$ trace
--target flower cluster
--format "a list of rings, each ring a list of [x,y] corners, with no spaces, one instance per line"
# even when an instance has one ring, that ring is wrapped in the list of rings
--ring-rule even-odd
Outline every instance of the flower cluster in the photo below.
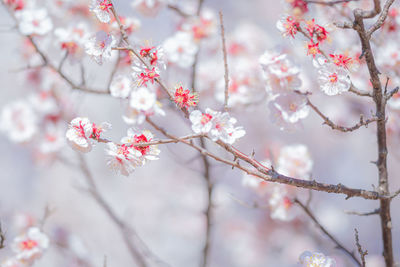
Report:
[[[207,108],[204,114],[201,111],[197,110],[192,111],[189,118],[192,123],[192,129],[195,133],[202,134],[208,134],[213,141],[221,140],[223,142],[229,144],[233,144],[236,140],[245,135],[245,130],[241,127],[235,127],[234,125],[237,121],[226,112],[223,113],[216,111]]]
[[[112,54],[112,47],[116,45],[116,40],[111,34],[107,34],[107,33],[103,31],[98,31],[96,35],[92,37],[87,41],[85,45],[86,49],[86,53],[92,57],[97,63],[101,65],[104,61],[106,61],[110,59]]]
[[[125,176],[127,176],[134,171],[137,166],[142,166],[149,160],[157,160],[160,153],[160,151],[156,145],[140,145],[146,143],[153,141],[153,134],[149,131],[138,132],[131,128],[127,131],[127,136],[121,139],[121,144],[116,144],[111,142],[107,143],[107,147],[106,151],[108,158],[108,165],[114,170],[120,173]]]
[[[69,127],[66,133],[66,137],[69,144],[74,150],[85,153],[90,152],[92,148],[94,141],[95,140],[99,141],[103,132],[111,128],[111,124],[104,122],[99,125],[90,122],[88,118],[77,117],[70,122]]]
[[[48,33],[52,30],[53,26],[52,20],[48,15],[47,9],[42,8],[36,9],[32,8],[30,9],[23,9],[19,11],[16,11],[15,15],[19,22],[19,29],[22,34],[27,35],[44,35]]]
[[[308,117],[309,109],[306,97],[300,94],[299,93],[302,82],[299,76],[299,69],[288,59],[286,54],[279,54],[271,53],[267,51],[260,58],[260,63],[263,69],[268,84],[267,91],[270,96],[270,101],[268,106],[270,110],[272,121],[279,125],[281,129],[289,129],[299,123],[301,119]]]
[[[67,52],[69,57],[72,61],[72,62],[76,62],[80,60],[83,56],[84,50],[85,45],[88,40],[88,34],[87,25],[84,23],[80,23],[75,26],[70,27],[66,28],[57,28],[54,32],[58,42],[61,49]]]
[[[39,228],[35,227],[31,227],[26,230],[19,236],[15,237],[11,245],[12,250],[15,254],[15,256],[4,261],[1,265],[3,267],[14,267],[31,266],[37,259],[41,258],[43,254],[49,246],[49,238]]]

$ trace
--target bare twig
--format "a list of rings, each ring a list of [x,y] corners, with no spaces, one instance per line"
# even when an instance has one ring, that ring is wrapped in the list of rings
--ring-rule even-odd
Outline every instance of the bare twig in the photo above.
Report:
[[[168,4],[167,7],[175,12],[184,18],[190,17],[191,15],[186,13],[181,9],[177,6],[176,5]]]
[[[371,27],[367,32],[367,38],[371,38],[372,34],[382,26],[387,17],[389,9],[394,2],[394,0],[389,0],[385,2],[382,12],[378,18],[378,19]],[[378,0],[376,1],[380,2]],[[380,11],[377,13],[378,14]],[[376,2],[375,0],[374,2]]]
[[[380,210],[379,208],[377,209],[376,209],[370,212],[360,213],[362,212],[352,211],[343,211],[347,214],[351,215],[366,216],[375,215],[379,214]]]
[[[4,245],[6,239],[5,236],[5,235],[2,229],[2,225],[0,221],[0,249],[3,249],[5,247],[5,243]]]
[[[309,99],[308,98],[307,103],[324,121],[324,125],[325,124],[329,126],[334,130],[337,130],[343,132],[350,132],[358,129],[363,126],[367,127],[370,123],[375,122],[379,120],[379,118],[375,117],[368,119],[364,121],[364,119],[362,115],[360,117],[360,121],[356,124],[354,126],[348,127],[341,126],[334,123],[326,116],[314,105],[313,105]]]
[[[361,262],[361,266],[364,267],[366,266],[366,263],[365,256],[368,255],[368,251],[367,250],[363,250],[361,244],[360,246],[359,238],[359,234],[357,229],[356,228],[354,229],[355,233],[355,237],[356,245],[358,249],[359,255],[360,253]]]
[[[306,3],[311,4],[315,4],[327,6],[333,6],[339,4],[347,3],[351,2],[360,1],[358,0],[337,0],[327,1],[309,0],[305,0]]]
[[[324,234],[335,244],[337,248],[341,250],[349,256],[356,262],[358,266],[361,266],[361,263],[354,254],[354,253],[349,250],[330,233],[329,233],[327,229],[321,225],[321,224],[309,208],[296,198],[295,197],[294,202],[294,203],[298,204],[309,217]]]
[[[54,207],[52,210],[47,204],[45,207],[45,209],[42,219],[40,221],[40,229],[43,230],[44,226],[48,219],[55,211]]]
[[[349,89],[349,92],[353,93],[360,96],[365,96],[372,97],[372,94],[368,92],[359,91],[352,83]]]
[[[224,107],[225,111],[228,111],[229,88],[229,71],[227,57],[226,45],[225,34],[224,26],[223,21],[223,15],[221,11],[219,13],[220,22],[221,36],[222,46],[224,65],[224,71],[225,69],[224,76],[225,82],[224,101]]]

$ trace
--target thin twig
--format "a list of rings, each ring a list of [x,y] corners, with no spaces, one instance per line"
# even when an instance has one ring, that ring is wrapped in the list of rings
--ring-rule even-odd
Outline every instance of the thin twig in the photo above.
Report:
[[[225,82],[224,101],[224,107],[225,111],[228,111],[229,90],[229,72],[226,47],[225,33],[223,21],[223,15],[221,11],[219,13],[220,22],[221,36],[222,46],[224,65],[224,76]]]
[[[363,126],[367,127],[370,123],[375,122],[379,120],[379,118],[375,117],[365,120],[364,119],[362,115],[360,117],[360,121],[356,124],[354,126],[348,127],[341,126],[334,123],[326,116],[313,104],[311,102],[308,98],[307,100],[307,104],[324,120],[324,124],[330,126],[333,130],[337,130],[343,132],[350,132],[358,129]]]
[[[0,249],[3,249],[5,247],[5,243],[4,245],[6,239],[5,236],[5,235],[2,229],[2,225],[0,221]]]
[[[334,6],[334,5],[346,3],[360,1],[358,0],[337,0],[327,1],[309,0],[305,0],[306,3],[311,4],[315,4],[327,6]]]
[[[361,245],[359,241],[359,234],[357,229],[356,228],[354,229],[355,233],[355,237],[356,245],[358,249],[359,255],[360,253],[361,262],[361,266],[364,267],[366,266],[366,263],[365,256],[368,255],[368,251],[367,250],[363,250]]]
[[[362,266],[360,262],[354,254],[354,253],[349,250],[330,233],[329,233],[327,229],[321,225],[321,224],[309,208],[296,198],[295,197],[294,202],[294,203],[298,204],[322,232],[334,243],[335,243],[336,247],[341,250],[349,256],[356,262],[358,266]]]
[[[354,211],[343,211],[347,214],[351,215],[364,216],[368,216],[375,215],[379,214],[380,210],[379,208],[377,209],[376,209],[370,212],[365,212],[365,213]]]

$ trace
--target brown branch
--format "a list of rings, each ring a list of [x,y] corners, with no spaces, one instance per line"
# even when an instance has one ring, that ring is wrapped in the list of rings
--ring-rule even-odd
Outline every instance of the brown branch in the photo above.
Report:
[[[274,170],[266,167],[256,160],[233,147],[220,141],[215,142],[233,155],[236,159],[240,159],[252,165],[257,170],[250,169],[239,164],[239,162],[227,160],[208,151],[200,147],[195,145],[191,142],[186,140],[181,140],[177,137],[169,133],[155,123],[150,118],[146,118],[147,122],[164,135],[169,138],[178,140],[180,142],[192,147],[202,154],[215,159],[215,160],[239,169],[250,175],[263,179],[264,181],[284,184],[301,188],[330,193],[343,194],[347,196],[347,199],[353,197],[360,197],[366,199],[375,199],[388,198],[380,195],[378,192],[359,189],[350,188],[340,184],[336,184],[338,185],[321,183],[314,180],[310,181],[285,176],[278,173]]]
[[[362,18],[365,19],[373,18],[374,17],[381,12],[381,6],[380,1],[382,0],[373,0],[374,4],[374,8],[372,10],[368,11],[360,10],[362,12],[360,13]]]
[[[385,2],[382,12],[379,17],[377,21],[373,24],[367,32],[367,37],[370,38],[371,38],[372,34],[382,26],[387,17],[390,6],[394,3],[395,0],[389,0]]]
[[[165,144],[174,143],[178,143],[179,141],[175,139],[164,139],[160,140],[154,140],[149,142],[135,143],[131,144],[132,146],[137,147],[141,147],[153,145]],[[180,140],[187,140],[204,137],[204,135],[202,134],[191,134],[193,135],[188,135],[177,138]],[[95,139],[97,138],[92,138],[92,139],[97,141],[100,143],[106,143],[113,142],[113,141],[103,138]]]
[[[379,192],[387,198],[380,199],[380,211],[381,227],[383,243],[383,254],[386,266],[391,267],[394,265],[394,260],[392,238],[392,225],[390,209],[390,204],[391,200],[389,196],[389,190],[388,173],[387,164],[387,157],[388,151],[386,137],[386,105],[385,96],[379,76],[380,73],[376,65],[370,42],[370,37],[367,32],[364,25],[365,11],[359,9],[353,10],[354,20],[353,27],[360,39],[362,49],[362,53],[365,57],[373,89],[373,97],[376,108],[376,115],[379,119],[377,122],[377,133],[378,157],[376,164],[379,174]],[[378,14],[380,11],[380,1],[374,0],[375,10]],[[387,0],[384,7],[391,1],[392,0]]]
[[[360,1],[358,0],[337,0],[327,1],[309,0],[305,0],[306,3],[311,4],[315,4],[327,6],[334,6],[334,5],[346,3]]]
[[[168,4],[167,7],[175,12],[179,15],[184,18],[187,18],[191,16],[191,15],[186,13],[181,9],[177,6],[176,5]]]
[[[356,245],[358,249],[359,255],[360,253],[361,262],[361,266],[364,267],[366,266],[366,263],[365,256],[368,255],[368,251],[366,249],[365,252],[362,248],[362,247],[359,242],[359,234],[357,229],[356,228],[354,229],[355,233],[355,237]]]
[[[212,203],[213,189],[214,189],[210,174],[211,167],[209,162],[208,157],[202,154],[202,159],[204,168],[204,172],[203,176],[207,185],[207,203],[205,213],[206,220],[205,239],[203,250],[202,264],[200,265],[203,267],[209,266],[209,260],[211,240],[212,223],[213,217],[213,201]],[[200,144],[201,148],[206,150],[205,138],[201,136],[200,140]]]
[[[6,239],[5,236],[5,235],[2,229],[2,225],[0,221],[0,249],[3,249],[5,247],[5,243],[4,245]]]
[[[341,250],[355,261],[358,266],[362,266],[361,263],[354,254],[354,253],[349,250],[339,241],[330,233],[329,233],[327,229],[321,225],[321,224],[315,216],[308,207],[307,207],[300,201],[296,198],[295,197],[294,202],[294,203],[298,204],[309,217],[324,234],[335,244],[337,248]]]
[[[365,92],[358,90],[352,83],[349,89],[349,92],[353,93],[360,96],[365,96],[372,97],[372,94],[368,92]]]
[[[351,215],[366,216],[376,215],[379,214],[380,210],[379,208],[377,209],[376,209],[370,212],[360,213],[362,212],[350,211],[343,211],[347,214]]]
[[[225,34],[224,26],[223,21],[223,15],[221,11],[219,13],[220,22],[221,36],[222,46],[224,65],[224,71],[225,69],[224,76],[225,82],[224,101],[224,107],[225,111],[228,111],[229,88],[229,73],[227,57],[226,45]]]
[[[324,120],[324,124],[328,125],[330,127],[334,130],[337,130],[343,132],[350,132],[358,129],[363,126],[367,127],[370,123],[378,121],[380,119],[377,117],[373,117],[364,121],[364,119],[362,115],[360,117],[360,121],[356,124],[354,126],[348,127],[341,126],[334,123],[325,115],[314,105],[313,105],[309,99],[307,99],[307,104]]]

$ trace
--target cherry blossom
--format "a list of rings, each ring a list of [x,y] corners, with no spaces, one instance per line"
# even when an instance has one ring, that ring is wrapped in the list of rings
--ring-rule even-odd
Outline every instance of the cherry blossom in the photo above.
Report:
[[[16,257],[18,260],[22,260],[27,262],[31,262],[41,257],[44,251],[48,248],[49,244],[49,239],[39,228],[35,227],[31,227],[23,234],[15,238],[11,246],[13,251],[16,253]]]
[[[234,124],[236,124],[237,120],[229,115],[228,111],[223,113],[220,112],[209,110],[212,116],[212,127],[209,134],[212,140],[215,141],[220,140],[225,143],[232,144],[238,139],[245,135],[245,130],[241,127],[235,127]]]
[[[294,177],[301,179],[310,179],[310,175],[313,167],[313,162],[309,153],[308,149],[305,145],[299,144],[294,145],[286,146],[281,149],[277,162],[277,171],[282,174],[287,176]]]
[[[1,112],[0,119],[0,130],[7,134],[10,139],[11,140],[18,143],[22,143],[30,141],[35,135],[38,131],[38,119],[36,114],[30,104],[22,100],[19,100],[6,105],[5,105]]]
[[[120,98],[127,98],[131,92],[131,81],[127,76],[121,75],[117,75],[113,80],[110,86],[110,92],[113,97]]]
[[[292,200],[288,197],[288,193],[284,186],[280,185],[273,185],[273,190],[268,202],[270,210],[270,216],[272,219],[284,221],[290,221],[294,218],[296,214],[293,210],[293,204]]]
[[[121,22],[121,24],[125,26],[125,31],[127,35],[130,35],[135,32],[139,30],[141,26],[141,23],[139,19],[128,17],[119,16],[119,18]],[[114,17],[111,27],[116,30],[118,30],[120,29],[118,24]]]
[[[111,58],[112,47],[116,44],[116,42],[115,38],[111,35],[103,31],[98,31],[95,36],[90,38],[86,43],[85,45],[86,49],[86,53],[92,57],[97,63],[101,65],[103,62]]]
[[[190,117],[189,117],[192,123],[192,130],[196,133],[208,133],[213,141],[221,140],[222,141],[229,144],[233,144],[236,140],[245,135],[245,130],[241,127],[236,127],[233,125],[237,122],[235,118],[230,117],[229,113],[225,112],[223,113],[216,111],[214,111],[208,108],[205,113],[203,113],[197,110],[191,112]]]
[[[59,125],[57,125],[49,124],[46,128],[40,141],[39,148],[40,152],[47,154],[50,153],[54,153],[59,151],[66,145],[64,133],[65,132],[64,128]]]
[[[199,134],[202,133],[202,134],[209,133],[212,127],[212,122],[213,116],[210,114],[214,112],[211,109],[207,108],[205,112],[206,113],[203,113],[199,110],[195,110],[191,112],[189,118],[192,123],[192,129],[194,132]]]
[[[194,57],[198,50],[198,47],[194,41],[190,33],[179,31],[173,36],[169,38],[164,42],[163,46],[166,58],[169,63],[175,64],[182,68],[186,68],[191,66],[194,61]]]
[[[77,117],[70,122],[69,128],[66,133],[66,137],[69,144],[74,150],[86,153],[91,151],[93,141],[90,139],[93,133],[93,124],[86,118]]]
[[[133,90],[130,96],[130,107],[131,107],[137,110],[146,112],[153,108],[156,103],[156,95],[149,88],[145,87],[140,87],[135,90]]]
[[[19,21],[19,29],[23,35],[44,35],[48,33],[52,30],[53,26],[52,22],[45,8],[41,8],[39,9],[25,9],[21,11],[16,12],[16,16]]]
[[[280,111],[283,121],[290,123],[296,123],[300,120],[306,118],[309,114],[310,109],[307,104],[307,100],[305,96],[295,93],[291,92],[286,94],[282,94],[277,97],[271,102],[270,107],[273,106]]]
[[[147,130],[140,132],[132,128],[130,128],[129,130],[128,128],[127,136],[121,139],[121,142],[126,145],[132,147],[132,148],[140,153],[141,165],[142,163],[143,166],[147,159],[148,160],[158,160],[158,155],[160,154],[160,150],[159,150],[157,145],[141,146],[137,146],[137,144],[150,142],[153,141],[153,134],[149,131]]]
[[[127,176],[134,171],[136,166],[141,165],[140,157],[142,154],[138,151],[133,148],[128,146],[125,144],[120,145],[109,142],[107,145],[106,152],[108,159],[107,163],[110,168],[115,171],[120,173],[125,176]]]
[[[90,5],[90,10],[95,13],[97,17],[101,22],[106,23],[110,22],[111,18],[111,13],[110,9],[112,8],[112,4],[107,0],[92,0],[91,7]]]
[[[196,16],[188,18],[184,21],[183,25],[181,25],[181,30],[190,33],[195,41],[197,41],[213,36],[217,31],[217,24],[216,19],[215,12],[209,9],[203,9],[198,17]]]
[[[66,28],[57,28],[54,32],[58,42],[61,49],[68,52],[68,56],[74,59],[73,62],[75,62],[83,56],[84,52],[84,45],[88,38],[87,27],[86,23],[80,23],[75,26],[73,26]]]
[[[256,191],[259,195],[263,196],[269,192],[270,187],[267,182],[263,180],[258,177],[244,173],[242,177],[242,186],[250,188]],[[270,160],[265,160],[260,163],[267,168],[271,168],[272,165]]]
[[[196,106],[198,101],[198,95],[195,93],[191,93],[189,89],[183,89],[183,87],[181,86],[177,86],[175,89],[174,96],[174,100],[178,107],[183,108],[187,108]]]
[[[298,21],[297,20],[297,19],[292,16],[286,16],[284,17],[278,21],[276,25],[279,31],[281,31],[281,32],[284,37],[289,36],[291,36],[293,39],[297,33],[300,26]]]
[[[349,90],[351,85],[351,82],[348,71],[344,68],[340,67],[330,63],[326,63],[321,66],[318,71],[319,75],[318,77],[318,81],[320,85],[320,89],[326,94],[330,96],[340,94]]]
[[[299,262],[305,267],[311,266],[320,267],[333,267],[337,266],[335,260],[321,253],[305,251],[301,254],[299,258]]]

